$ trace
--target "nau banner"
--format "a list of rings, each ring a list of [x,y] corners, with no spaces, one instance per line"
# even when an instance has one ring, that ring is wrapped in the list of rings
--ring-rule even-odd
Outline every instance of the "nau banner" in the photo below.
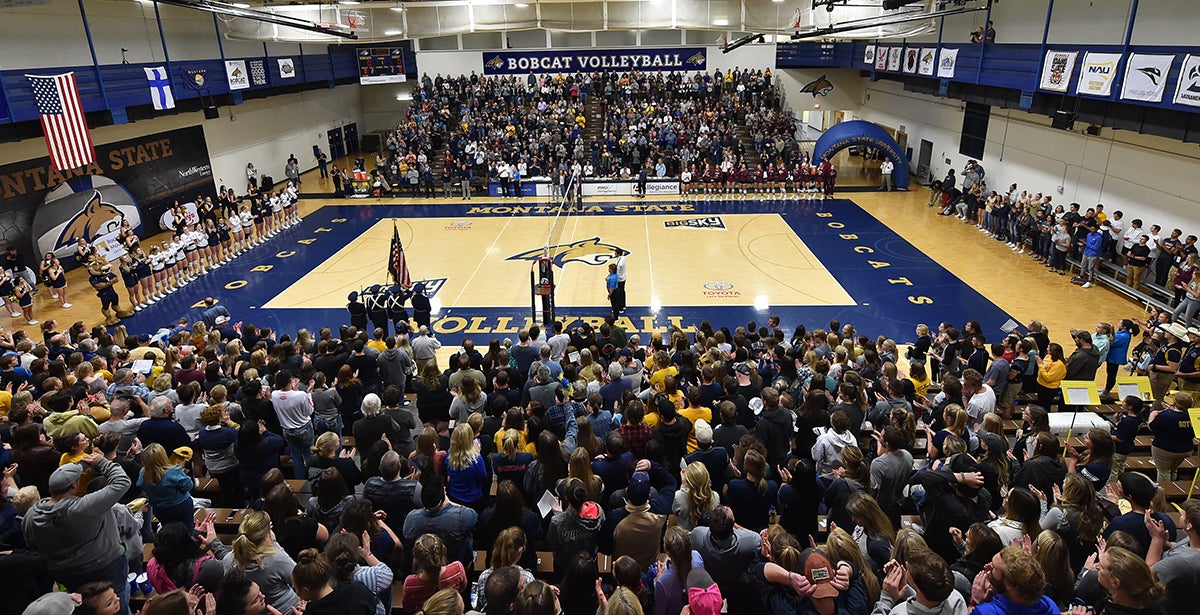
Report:
[[[1177,104],[1200,107],[1200,55],[1187,55],[1179,73],[1177,89],[1174,101]]]
[[[1067,92],[1069,87],[1078,52],[1047,51],[1042,69],[1039,87],[1044,90],[1063,92]]]
[[[509,75],[514,74],[637,70],[642,71],[707,71],[707,49],[703,47],[677,47],[673,48],[639,48],[635,50],[616,49],[612,50],[551,50],[527,52],[483,52],[484,75]]]
[[[1158,103],[1162,101],[1165,89],[1168,74],[1175,57],[1174,55],[1155,55],[1134,53],[1129,58],[1122,86],[1121,99]]]
[[[1122,56],[1118,53],[1100,53],[1086,52],[1084,58],[1080,77],[1077,87],[1077,94],[1082,94],[1107,97],[1111,94],[1112,86],[1117,70],[1118,65]]]
[[[63,172],[55,170],[46,157],[0,166],[0,199],[6,204],[0,211],[0,245],[17,245],[28,262],[36,262],[45,252],[53,252],[66,261],[72,261],[76,242],[82,237],[91,241],[119,229],[123,221],[127,221],[143,236],[159,232],[157,221],[175,200],[192,202],[197,194],[211,196],[215,190],[203,128],[194,126],[96,146],[97,160],[88,166]]]

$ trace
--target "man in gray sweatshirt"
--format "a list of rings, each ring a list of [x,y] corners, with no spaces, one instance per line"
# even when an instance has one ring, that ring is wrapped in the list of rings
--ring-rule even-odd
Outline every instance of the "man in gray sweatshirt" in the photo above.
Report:
[[[893,560],[884,565],[886,573],[879,601],[870,615],[968,615],[968,606],[963,597],[954,588],[953,575],[943,559],[929,550],[920,550],[908,558],[904,566]]]
[[[94,581],[110,581],[121,602],[120,615],[129,615],[128,561],[111,508],[130,487],[131,481],[119,465],[97,452],[84,457],[81,461],[59,467],[49,478],[50,497],[41,500],[24,516],[23,531],[28,546],[46,558],[51,575],[70,591],[77,591],[83,584]],[[89,465],[98,479],[103,476],[105,487],[81,497],[75,496],[80,476]]]

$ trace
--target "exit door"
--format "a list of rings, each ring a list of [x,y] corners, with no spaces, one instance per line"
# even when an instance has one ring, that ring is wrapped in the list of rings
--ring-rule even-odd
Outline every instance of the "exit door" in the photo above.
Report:
[[[932,178],[931,159],[933,143],[930,141],[922,139],[919,148],[917,168],[917,178],[919,182],[926,184],[931,183]]]
[[[328,131],[328,145],[330,153],[330,159],[336,161],[346,157],[345,144],[343,138],[343,132],[341,128],[336,128]]]
[[[357,130],[357,126],[354,122],[343,127],[344,138],[347,151],[347,154],[357,154],[360,150],[360,144]]]

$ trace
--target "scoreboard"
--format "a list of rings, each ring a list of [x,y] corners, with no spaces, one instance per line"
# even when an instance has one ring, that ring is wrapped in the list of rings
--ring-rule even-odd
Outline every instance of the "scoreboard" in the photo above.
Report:
[[[360,84],[363,85],[405,82],[406,78],[403,56],[403,47],[374,47],[372,48],[360,48],[357,53]]]

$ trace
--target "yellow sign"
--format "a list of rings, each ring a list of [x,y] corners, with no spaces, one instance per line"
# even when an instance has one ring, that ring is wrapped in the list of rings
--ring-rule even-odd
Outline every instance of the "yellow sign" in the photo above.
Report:
[[[1117,376],[1116,381],[1117,394],[1120,400],[1122,400],[1131,395],[1148,402],[1152,400],[1151,388],[1148,376]]]
[[[1200,409],[1196,408],[1190,408],[1188,412],[1194,433],[1198,436],[1200,436]]]
[[[1085,406],[1090,405],[1097,406],[1101,403],[1096,388],[1095,382],[1091,381],[1067,381],[1065,380],[1061,382],[1061,389],[1063,397],[1063,403],[1067,405],[1080,406]]]

